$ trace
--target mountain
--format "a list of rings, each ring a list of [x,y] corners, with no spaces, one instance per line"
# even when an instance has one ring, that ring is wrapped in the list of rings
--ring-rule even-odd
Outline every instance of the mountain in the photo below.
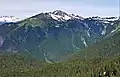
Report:
[[[99,58],[99,57],[106,58],[111,58],[111,59],[115,57],[119,57],[120,55],[120,51],[119,53],[120,47],[120,24],[118,24],[118,26],[114,32],[107,35],[104,39],[97,43],[92,45],[87,48],[84,49],[78,52],[71,54],[70,54],[66,56],[62,59],[63,61],[72,60],[88,59]]]
[[[118,24],[119,20],[115,17],[102,18],[98,17],[94,17],[84,18],[80,16],[72,14],[68,14],[62,11],[58,10],[55,10],[57,11],[45,13],[41,13],[26,19],[24,19],[24,20],[12,23],[7,23],[0,25],[0,48],[1,52],[0,53],[4,53],[8,52],[15,53],[26,54],[34,58],[46,61],[48,62],[55,61],[59,60],[61,57],[74,52],[78,50],[82,50],[82,49],[90,46],[98,42],[107,37],[109,37],[109,34],[114,32],[118,26],[115,25]]]

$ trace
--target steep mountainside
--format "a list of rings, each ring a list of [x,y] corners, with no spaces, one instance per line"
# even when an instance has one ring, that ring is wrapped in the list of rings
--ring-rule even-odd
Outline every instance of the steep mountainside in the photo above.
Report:
[[[73,60],[86,59],[90,59],[98,57],[96,58],[100,57],[104,58],[108,57],[107,58],[109,57],[114,58],[112,57],[120,56],[120,23],[114,32],[107,35],[102,41],[95,44],[76,53],[71,54],[67,56],[63,59],[61,59],[65,61],[68,60]]]
[[[46,13],[41,13],[32,17],[29,18],[22,21],[12,23],[8,23],[0,25],[0,45],[1,53],[9,52],[25,54],[25,53],[29,55],[34,58],[39,59],[50,62],[50,61],[54,61],[59,60],[61,56],[64,56],[77,50],[80,50],[93,44],[101,40],[109,35],[109,34],[114,32],[117,26],[114,25],[119,22],[115,17],[105,18],[95,17],[85,18],[71,14],[68,14],[62,11],[58,10],[57,11]]]

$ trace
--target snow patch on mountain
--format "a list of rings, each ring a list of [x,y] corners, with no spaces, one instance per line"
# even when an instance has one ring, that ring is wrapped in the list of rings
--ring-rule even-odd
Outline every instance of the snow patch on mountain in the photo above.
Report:
[[[57,10],[53,12],[49,12],[49,14],[54,20],[61,21],[66,21],[72,19],[79,19],[83,20],[84,18],[77,15],[72,14],[68,14],[60,10]]]
[[[51,17],[55,20],[61,20],[62,21],[71,19],[71,17],[67,16],[68,15],[63,16],[51,14]]]
[[[89,34],[90,29],[90,27],[87,31],[87,34],[90,38],[90,32]]]
[[[89,17],[95,20],[103,20],[110,21],[114,21],[119,19],[119,17],[101,17],[95,16],[97,17]]]
[[[44,53],[45,61],[48,63],[53,63],[47,59],[49,58],[46,57],[45,51]]]
[[[81,36],[81,42],[82,40],[84,44],[87,48],[88,46],[84,38]]]
[[[117,30],[112,30],[111,33],[115,32]]]
[[[102,32],[100,33],[103,35],[105,35],[107,26],[104,26],[104,28]]]
[[[20,21],[20,18],[12,16],[0,16],[0,22],[15,22]]]

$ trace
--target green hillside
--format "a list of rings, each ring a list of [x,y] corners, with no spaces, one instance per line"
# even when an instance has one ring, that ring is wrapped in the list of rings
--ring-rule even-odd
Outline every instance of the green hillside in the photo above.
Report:
[[[45,63],[40,61],[36,61],[31,59],[29,59],[26,57],[25,57],[18,55],[1,55],[0,58],[0,77],[108,77],[106,76],[113,77],[119,77],[120,75],[120,57],[112,58],[106,59],[108,58],[96,58],[89,60],[78,60],[66,62],[56,63]],[[104,74],[105,72],[105,76]]]

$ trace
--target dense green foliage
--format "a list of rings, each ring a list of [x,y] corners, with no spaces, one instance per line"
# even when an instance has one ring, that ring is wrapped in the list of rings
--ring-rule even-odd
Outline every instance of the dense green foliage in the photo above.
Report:
[[[31,58],[31,60],[26,57],[23,57],[19,55],[1,55],[0,58],[0,77],[99,77],[99,73],[103,74],[104,72],[109,73],[110,77],[119,77],[120,75],[120,57],[112,58],[106,59],[108,58],[96,58],[88,60],[78,60],[74,61],[57,63],[53,63],[51,64],[38,61],[32,60]],[[103,77],[105,76],[101,76]]]

